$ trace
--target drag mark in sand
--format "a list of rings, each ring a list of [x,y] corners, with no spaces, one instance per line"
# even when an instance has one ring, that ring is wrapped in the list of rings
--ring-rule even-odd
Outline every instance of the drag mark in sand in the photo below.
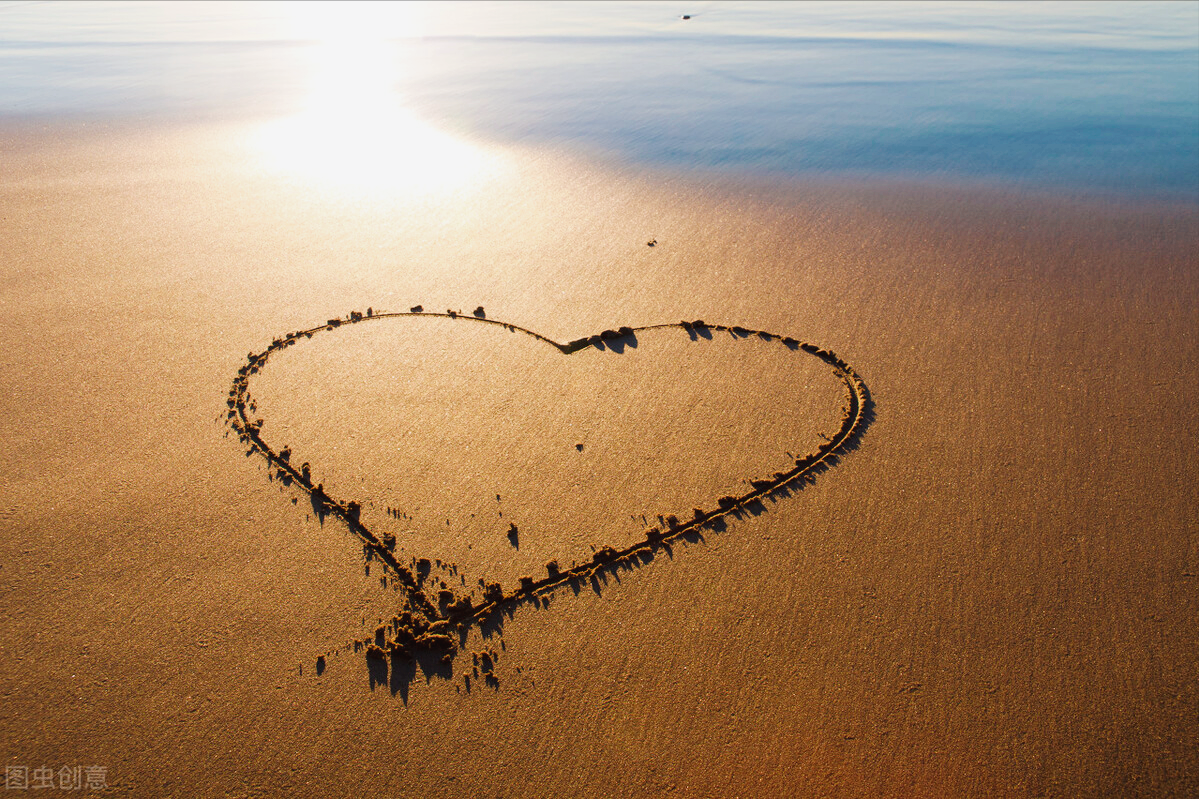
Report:
[[[406,313],[352,312],[347,319],[329,319],[324,325],[279,336],[261,353],[250,353],[235,377],[227,399],[226,422],[249,449],[246,455],[260,454],[277,479],[306,493],[318,517],[337,516],[362,543],[367,559],[382,562],[385,573],[405,596],[406,606],[387,624],[379,626],[373,638],[353,643],[354,650],[366,649],[367,661],[382,664],[391,657],[394,688],[401,664],[420,660],[426,671],[439,668],[447,671],[472,625],[486,631],[491,621],[525,603],[540,604],[541,597],[564,585],[575,587],[598,574],[633,567],[651,559],[655,550],[668,548],[674,540],[701,540],[703,530],[723,531],[728,519],[762,512],[764,499],[786,496],[832,466],[854,446],[872,417],[870,393],[862,380],[847,363],[832,352],[793,338],[739,326],[711,325],[702,320],[615,329],[562,344],[526,328],[486,317],[482,306],[467,316],[459,311],[427,312],[419,304]],[[477,606],[469,595],[459,599],[442,591],[435,602],[422,587],[431,565],[427,558],[416,560],[416,573],[395,556],[395,536],[373,532],[361,519],[359,502],[334,497],[314,478],[308,462],[297,466],[289,446],[277,450],[262,437],[263,419],[253,417],[257,407],[249,392],[250,379],[264,368],[272,354],[321,333],[334,331],[346,325],[416,317],[438,317],[497,326],[530,336],[568,356],[589,347],[617,347],[643,330],[683,328],[694,341],[720,331],[740,339],[756,338],[816,357],[830,366],[847,391],[840,428],[811,453],[795,458],[793,467],[750,482],[751,490],[743,494],[719,496],[712,509],[695,508],[690,519],[666,516],[664,525],[645,530],[643,538],[626,548],[600,547],[590,561],[564,568],[555,561],[547,563],[545,577],[522,576],[516,588],[480,581],[483,599]],[[490,666],[497,653],[483,653],[487,684],[498,685]],[[318,659],[318,673],[324,668],[324,657]],[[474,655],[476,680],[479,654]],[[372,684],[377,680],[372,666]]]

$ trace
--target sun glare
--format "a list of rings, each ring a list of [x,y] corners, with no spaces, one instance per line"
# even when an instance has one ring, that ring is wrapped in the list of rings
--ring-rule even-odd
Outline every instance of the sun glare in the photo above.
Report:
[[[288,6],[295,13],[295,36],[313,39],[311,88],[301,113],[263,125],[257,141],[271,165],[295,175],[349,188],[400,194],[430,194],[460,189],[474,180],[481,180],[495,165],[495,159],[473,145],[433,126],[405,107],[398,88],[397,53],[421,28],[418,7],[384,3],[295,3]]]

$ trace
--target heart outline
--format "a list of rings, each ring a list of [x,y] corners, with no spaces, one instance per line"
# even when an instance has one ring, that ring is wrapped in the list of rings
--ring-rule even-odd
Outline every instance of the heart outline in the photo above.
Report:
[[[791,485],[813,482],[815,474],[833,466],[846,451],[853,448],[870,419],[872,403],[870,391],[854,369],[831,351],[794,338],[738,326],[707,324],[701,320],[620,328],[562,343],[524,327],[485,316],[481,306],[471,316],[450,310],[445,313],[429,312],[417,305],[408,312],[351,312],[346,319],[329,319],[325,324],[277,337],[260,353],[250,352],[235,378],[227,399],[226,423],[238,434],[239,440],[261,455],[280,478],[298,485],[310,498],[314,507],[339,518],[362,542],[368,557],[377,558],[405,588],[408,605],[420,615],[407,613],[403,632],[397,622],[394,640],[387,642],[390,654],[411,657],[418,651],[441,651],[443,663],[452,658],[458,648],[449,633],[455,630],[463,640],[469,628],[503,610],[604,570],[631,563],[636,558],[703,529],[723,530],[726,517],[737,516]],[[505,591],[497,582],[486,585],[482,604],[475,606],[470,597],[451,605],[445,614],[424,592],[410,569],[397,560],[391,548],[361,521],[358,502],[336,500],[318,483],[314,484],[307,469],[294,467],[289,449],[277,451],[261,437],[262,419],[251,420],[248,412],[257,409],[249,393],[250,378],[264,367],[271,355],[317,333],[367,321],[408,317],[444,318],[496,325],[533,337],[567,355],[653,329],[680,328],[693,335],[697,331],[725,331],[739,338],[757,336],[809,354],[827,363],[847,388],[848,405],[844,410],[841,427],[812,453],[796,459],[792,468],[765,479],[750,479],[751,490],[741,496],[721,496],[714,511],[697,510],[693,519],[670,526],[665,530],[649,527],[644,538],[621,550],[604,545],[589,562],[550,572],[543,579],[522,578],[518,588]],[[368,657],[384,657],[381,640],[367,645]]]

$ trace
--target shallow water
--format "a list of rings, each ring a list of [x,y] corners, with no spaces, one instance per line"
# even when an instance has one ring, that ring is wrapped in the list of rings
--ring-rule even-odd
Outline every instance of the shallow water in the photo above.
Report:
[[[375,135],[428,147],[428,129],[411,136],[412,122],[470,142],[560,147],[634,163],[782,175],[885,176],[1164,195],[1199,201],[1199,3],[803,3],[709,3],[362,5],[135,3],[48,4],[15,2],[0,5],[0,121],[211,118],[268,120],[302,115],[300,125],[324,127],[318,147],[355,149]],[[395,128],[395,114],[404,114],[406,128]]]

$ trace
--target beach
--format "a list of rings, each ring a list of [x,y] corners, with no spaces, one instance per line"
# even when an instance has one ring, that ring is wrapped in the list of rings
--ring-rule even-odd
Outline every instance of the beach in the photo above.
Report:
[[[0,471],[0,748],[10,769],[101,767],[107,796],[1189,796],[1199,788],[1195,683],[1199,403],[1199,207],[1187,193],[1121,194],[1103,186],[1037,187],[958,176],[788,174],[629,162],[550,142],[427,138],[428,163],[368,164],[355,183],[281,165],[245,144],[278,134],[254,119],[140,119],[25,118],[0,124],[0,333],[5,469]]]
[[[564,782],[606,794],[805,795],[1181,795],[1193,781],[1195,508],[1195,211],[903,187],[730,187],[599,171],[529,153],[506,187],[458,207],[355,214],[298,204],[219,174],[190,137],[173,164],[170,137],[149,142],[102,136],[15,162],[4,196],[6,442],[5,521],[24,535],[4,540],[5,750],[34,761],[106,763],[117,794],[439,792],[556,795]],[[826,346],[851,363],[871,390],[876,414],[855,450],[801,491],[639,566],[514,611],[489,638],[472,628],[448,678],[416,672],[407,684],[374,688],[364,655],[343,649],[397,612],[397,595],[363,567],[362,547],[336,518],[320,525],[301,491],[281,487],[224,427],[225,395],[248,350],[354,310],[405,311],[419,303],[434,309],[474,309],[564,342],[610,328],[700,319],[773,332]],[[503,330],[483,337],[488,377],[451,409],[435,434],[474,450],[428,479],[375,484],[425,524],[401,549],[415,558],[438,513],[504,570],[541,552],[564,517],[571,536],[627,535],[630,514],[688,512],[703,493],[755,476],[835,422],[841,399],[832,378],[808,373],[794,403],[755,388],[782,378],[737,352],[715,353],[720,376],[664,361],[659,381],[633,383],[647,416],[608,413],[623,379],[604,381],[612,397],[558,391],[549,372],[527,382],[529,353],[501,353]],[[772,452],[743,453],[744,434],[669,441],[668,483],[653,471],[591,467],[590,504],[555,507],[546,498],[574,496],[576,439],[607,459],[638,451],[637,425],[670,418],[671,402],[709,397],[723,413],[754,396],[753,413],[788,425],[750,422]],[[330,337],[322,371],[298,345],[262,395],[293,412],[311,403],[282,392],[311,380],[314,397],[339,390],[339,352],[380,348]],[[340,388],[363,400],[324,423],[346,451],[332,467],[353,472],[357,452],[386,464],[390,444],[350,438],[402,409],[370,407],[378,385]],[[488,437],[497,412],[485,399],[496,387],[527,402],[526,443]],[[500,516],[470,526],[467,513],[496,513],[495,484],[527,500],[504,508],[526,531],[525,554],[509,545]],[[512,452],[550,445],[561,451],[532,487],[510,477]],[[463,358],[443,330],[387,331],[435,360]],[[497,688],[463,685],[471,652],[495,651]],[[364,374],[384,383],[421,369],[402,357]],[[304,433],[263,401],[259,411],[283,438]]]

